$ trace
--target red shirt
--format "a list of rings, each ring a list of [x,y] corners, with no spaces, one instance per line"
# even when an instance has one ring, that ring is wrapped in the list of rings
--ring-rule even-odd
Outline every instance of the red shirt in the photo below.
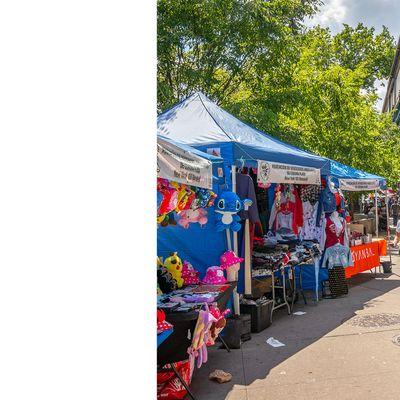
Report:
[[[325,231],[326,235],[325,248],[328,248],[333,246],[338,243],[342,245],[344,245],[344,240],[345,228],[343,222],[342,225],[341,229],[338,233],[336,226],[329,216],[326,219],[326,224]]]

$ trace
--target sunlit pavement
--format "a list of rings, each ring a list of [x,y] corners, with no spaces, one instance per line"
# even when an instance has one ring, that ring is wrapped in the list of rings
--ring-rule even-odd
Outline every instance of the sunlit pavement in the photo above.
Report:
[[[351,279],[349,295],[343,298],[322,300],[316,305],[306,305],[300,300],[296,303],[294,311],[306,311],[305,316],[287,315],[284,310],[275,313],[273,325],[259,334],[252,334],[252,339],[244,343],[241,350],[226,351],[215,348],[209,349],[209,361],[194,372],[192,388],[197,400],[230,399],[228,400],[291,399],[330,399],[341,400],[400,399],[400,345],[395,345],[396,335],[400,335],[400,257],[393,255],[393,274],[379,274],[363,273]],[[208,374],[215,369],[221,369],[234,375],[232,381],[223,385],[208,380]],[[266,339],[271,336],[285,344],[285,347],[274,348],[266,343]]]

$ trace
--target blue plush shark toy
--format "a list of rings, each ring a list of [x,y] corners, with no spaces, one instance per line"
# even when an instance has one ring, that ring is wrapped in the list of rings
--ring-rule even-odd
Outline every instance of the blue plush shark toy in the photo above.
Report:
[[[216,219],[216,223],[217,231],[222,231],[229,228],[233,231],[238,232],[241,228],[240,217],[236,214],[244,208],[244,204],[248,201],[252,204],[251,200],[246,199],[242,201],[236,193],[229,191],[223,191],[217,198],[215,204]]]

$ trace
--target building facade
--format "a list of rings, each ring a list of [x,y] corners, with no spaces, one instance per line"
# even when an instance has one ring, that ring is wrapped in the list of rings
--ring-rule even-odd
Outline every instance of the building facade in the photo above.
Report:
[[[383,103],[382,112],[390,112],[394,111],[393,118],[394,122],[398,125],[400,125],[400,61],[400,39],[399,39],[393,64],[392,65],[390,76],[388,82],[386,95]]]

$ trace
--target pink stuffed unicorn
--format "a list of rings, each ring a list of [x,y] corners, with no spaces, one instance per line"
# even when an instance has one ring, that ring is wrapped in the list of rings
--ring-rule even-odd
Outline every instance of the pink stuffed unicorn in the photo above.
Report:
[[[207,215],[207,211],[201,208],[199,208],[195,210],[190,209],[186,210],[184,210],[178,214],[180,218],[178,222],[179,225],[186,229],[188,228],[190,223],[198,223],[202,226],[206,224],[208,220]]]

